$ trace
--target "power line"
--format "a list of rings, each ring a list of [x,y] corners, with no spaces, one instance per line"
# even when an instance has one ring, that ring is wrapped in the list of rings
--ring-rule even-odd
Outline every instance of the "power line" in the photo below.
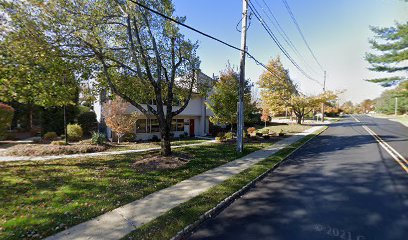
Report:
[[[304,76],[313,81],[321,85],[321,83],[317,80],[313,78],[304,71],[294,60],[282,45],[276,37],[269,27],[263,20],[259,13],[253,5],[250,0],[248,0],[248,3],[249,7],[254,14],[254,15],[258,20],[261,24],[263,28],[264,28],[275,43],[278,47],[291,62]]]
[[[260,6],[262,10],[278,32],[287,44],[309,69],[313,72],[317,74],[317,73],[313,67],[311,67],[304,57],[299,51],[293,43],[282,27],[278,20],[275,16],[268,4],[263,0],[262,1],[264,5],[265,5],[268,12],[265,11],[263,7],[259,4],[257,0],[254,1]],[[273,20],[271,19],[270,15],[272,16]]]
[[[184,27],[202,35],[213,40],[218,42],[231,48],[239,51],[242,52],[242,51],[246,53],[248,57],[252,59],[256,64],[261,66],[271,73],[273,76],[278,77],[275,72],[274,72],[270,69],[263,63],[257,59],[251,54],[246,50],[243,50],[235,46],[217,38],[201,31],[197,29],[175,19],[165,15],[145,5],[133,0],[129,0],[139,6],[162,17],[168,20]]]
[[[322,71],[324,71],[323,67],[317,59],[315,55],[307,41],[300,27],[300,26],[297,21],[289,5],[286,0],[282,0],[290,16],[296,27],[302,38],[304,42],[311,54],[314,59],[319,66]]]

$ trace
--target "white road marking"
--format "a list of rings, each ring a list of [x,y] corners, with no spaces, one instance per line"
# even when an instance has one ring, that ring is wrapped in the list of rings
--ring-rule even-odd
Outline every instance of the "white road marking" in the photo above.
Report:
[[[371,135],[373,136],[375,140],[379,143],[382,148],[387,151],[394,160],[408,173],[408,160],[406,159],[398,152],[380,137],[372,130],[368,127],[364,125],[362,127]],[[352,115],[350,116],[357,122],[361,122],[357,118]]]

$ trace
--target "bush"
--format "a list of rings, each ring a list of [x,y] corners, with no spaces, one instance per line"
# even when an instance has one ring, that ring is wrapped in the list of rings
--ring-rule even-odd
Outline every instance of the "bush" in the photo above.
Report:
[[[267,129],[262,129],[260,132],[264,135],[265,135],[269,134],[269,130]]]
[[[256,132],[256,136],[261,137],[262,137],[263,134],[260,132]]]
[[[83,131],[84,134],[89,136],[93,132],[97,130],[97,124],[96,114],[93,112],[83,112],[85,113],[81,113],[78,117],[78,124],[82,127]]]
[[[14,114],[14,110],[11,106],[1,103],[0,104],[0,140],[1,140],[5,139],[7,135],[7,131],[11,124]]]
[[[68,124],[67,127],[68,140],[71,141],[78,141],[82,139],[83,133],[81,126],[77,124]]]
[[[159,142],[160,141],[157,135],[153,135],[151,141],[154,142]]]
[[[280,136],[284,136],[285,134],[282,129],[281,129],[279,133],[277,134]]]
[[[225,139],[230,140],[228,139],[233,139],[233,135],[234,136],[232,132],[229,132],[225,134]]]
[[[216,134],[218,135],[216,137],[222,138],[225,137],[225,133],[224,132],[220,132]]]
[[[132,133],[128,133],[123,137],[123,141],[128,142],[134,142],[136,138],[136,134]]]
[[[247,129],[247,133],[249,134],[253,134],[256,130],[256,128],[252,127],[251,127]]]
[[[181,139],[183,139],[187,136],[183,133],[179,135],[180,140]]]
[[[217,136],[215,139],[215,140],[220,142],[225,141],[225,136],[219,137]]]
[[[44,134],[43,137],[44,140],[51,141],[55,140],[58,136],[56,132],[48,132]]]
[[[66,145],[65,142],[66,141],[53,141],[49,144],[54,145],[61,146]]]
[[[106,143],[106,138],[105,134],[97,132],[93,132],[92,135],[92,136],[91,140],[92,144],[101,145]]]

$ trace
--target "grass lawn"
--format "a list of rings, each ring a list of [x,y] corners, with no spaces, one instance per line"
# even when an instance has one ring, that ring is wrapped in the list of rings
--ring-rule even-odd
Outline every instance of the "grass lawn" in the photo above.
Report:
[[[290,134],[302,132],[312,127],[313,126],[308,125],[290,124],[278,124],[280,125],[276,125],[270,126],[257,128],[257,131],[260,132],[265,129],[271,130],[274,132],[278,133],[282,130],[285,133],[290,135]]]
[[[393,115],[377,114],[371,116],[376,117],[385,118],[399,122],[408,127],[408,115],[396,115],[398,116]]]
[[[67,146],[59,146],[47,144],[25,144],[21,143],[17,144],[0,144],[0,156],[39,156],[60,155],[64,155],[80,153],[102,152],[107,151],[141,150],[143,149],[156,148],[160,147],[160,142],[143,142],[139,143],[131,142],[124,142],[118,145],[115,143],[110,143],[106,145],[99,146],[90,144],[90,141],[87,140],[82,142],[73,143]],[[208,140],[192,138],[191,139],[175,140],[172,141],[172,145],[176,146],[192,144],[201,143],[208,141]]]
[[[200,217],[202,215],[216,206],[222,201],[271,168],[276,164],[284,159],[307,141],[323,132],[328,127],[326,127],[311,134],[299,141],[281,150],[272,156],[260,162],[218,185],[211,188],[202,194],[176,207],[150,222],[137,229],[121,240],[127,240],[131,239],[136,240],[153,240],[170,239],[187,226],[197,221]]]
[[[142,173],[135,171],[131,165],[145,156],[150,156],[158,153],[139,153],[79,159],[66,159],[36,162],[4,162],[0,164],[0,239],[39,239],[53,234],[61,230],[85,221],[130,202],[141,198],[158,190],[168,187],[193,176],[265,147],[272,145],[279,138],[272,138],[270,142],[254,143],[246,143],[244,154],[236,153],[234,144],[228,143],[215,143],[199,146],[194,146],[175,149],[174,152],[190,156],[191,160],[185,165],[178,169],[157,171]]]

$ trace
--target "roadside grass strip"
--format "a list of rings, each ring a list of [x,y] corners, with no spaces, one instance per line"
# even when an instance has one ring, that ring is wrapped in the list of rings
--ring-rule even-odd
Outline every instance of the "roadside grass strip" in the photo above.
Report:
[[[275,169],[289,156],[316,136],[324,131],[329,127],[325,126],[294,143],[280,150],[273,155],[261,161],[247,169],[215,186],[203,193],[177,206],[151,221],[134,230],[132,233],[122,238],[122,240],[131,239],[158,239],[172,239],[174,240],[183,239],[189,236],[189,234],[207,220],[215,216],[252,187],[253,185]]]

